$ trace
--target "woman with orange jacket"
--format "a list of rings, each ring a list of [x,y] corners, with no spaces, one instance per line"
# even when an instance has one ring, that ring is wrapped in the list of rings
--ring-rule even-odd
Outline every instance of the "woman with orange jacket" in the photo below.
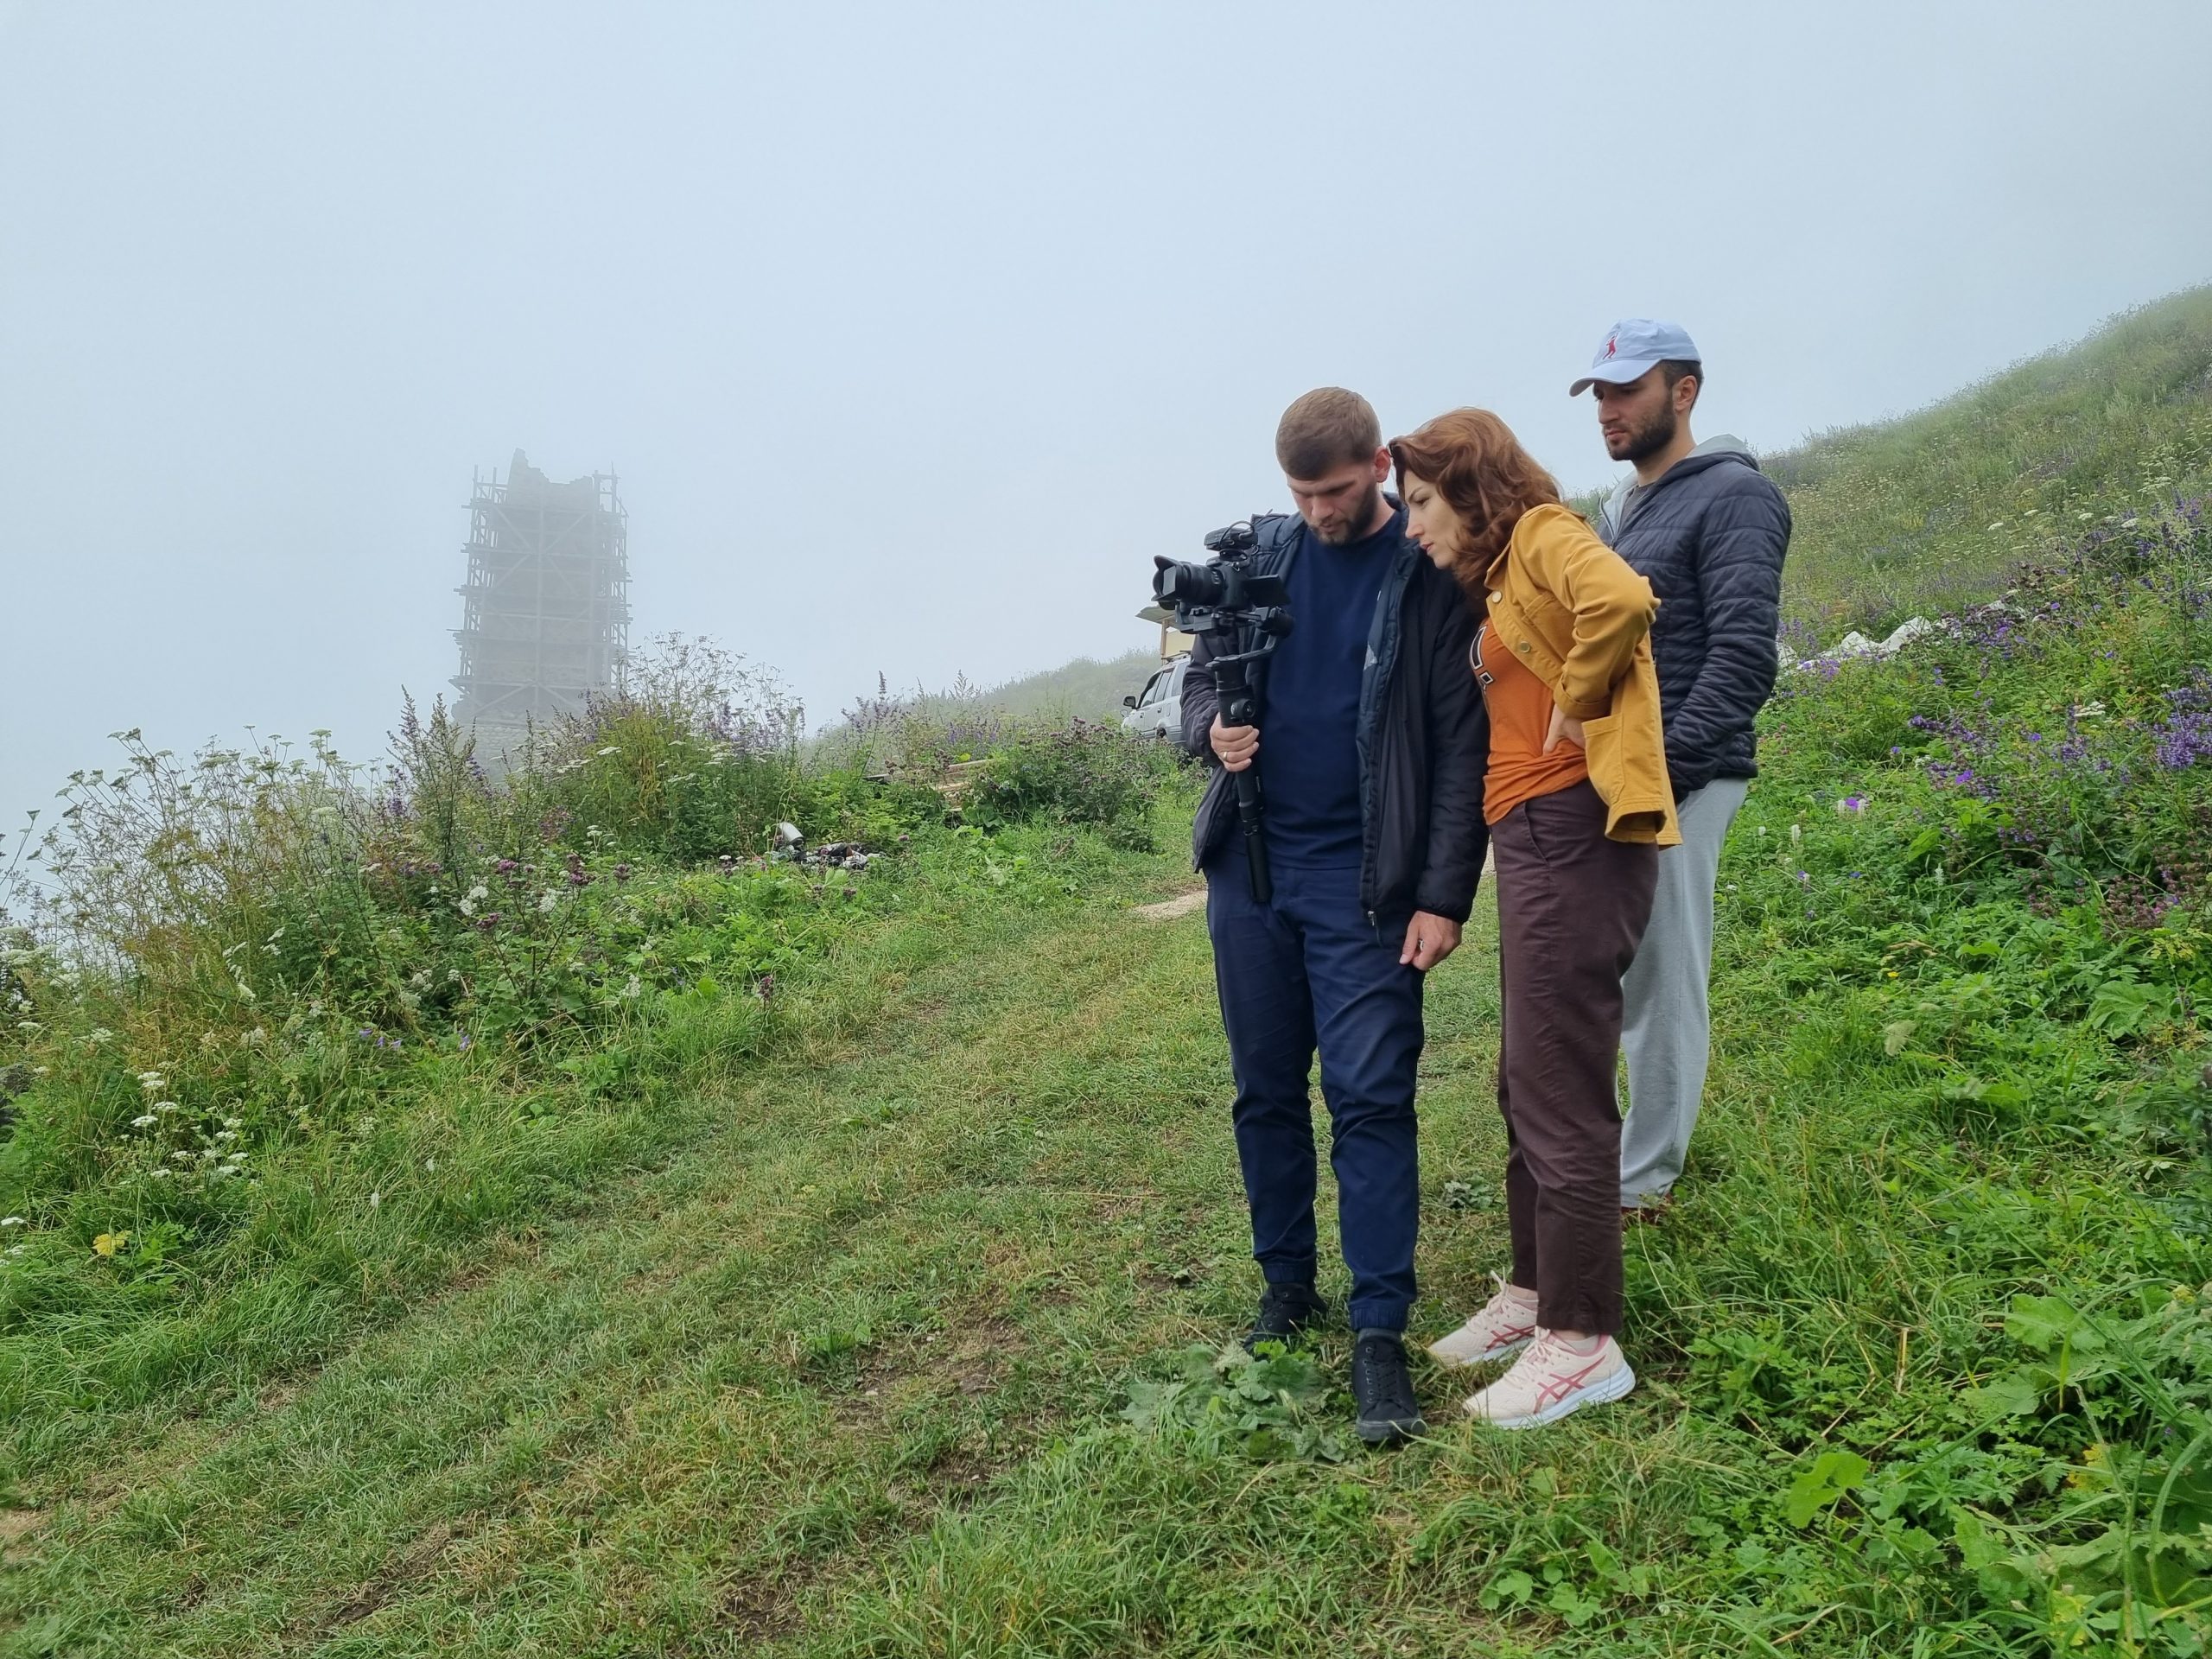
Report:
[[[1623,1007],[1621,977],[1634,958],[1651,908],[1660,849],[1680,842],[1661,736],[1659,688],[1647,637],[1656,604],[1649,584],[1561,503],[1557,486],[1493,413],[1462,408],[1390,444],[1412,534],[1440,566],[1458,576],[1481,619],[1471,659],[1491,728],[1484,803],[1497,868],[1502,1014],[1497,1094],[1510,1134],[1506,1185],[1512,1268],[1489,1304],[1429,1351],[1450,1366],[1518,1357],[1512,1367],[1465,1402],[1470,1414],[1503,1427],[1529,1427],[1628,1394],[1636,1379],[1620,1349],[1622,1244],[1618,1183],[1621,1123],[1614,1084]]]

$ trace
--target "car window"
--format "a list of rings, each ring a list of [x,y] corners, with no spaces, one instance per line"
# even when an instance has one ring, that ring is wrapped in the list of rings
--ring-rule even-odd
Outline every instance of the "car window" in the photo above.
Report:
[[[1147,706],[1158,701],[1164,694],[1164,686],[1167,675],[1163,671],[1156,674],[1148,680],[1139,699],[1140,706]]]

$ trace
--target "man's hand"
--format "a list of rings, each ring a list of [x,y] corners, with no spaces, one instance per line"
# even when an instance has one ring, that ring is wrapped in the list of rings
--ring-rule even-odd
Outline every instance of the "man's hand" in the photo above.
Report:
[[[1460,944],[1461,924],[1427,912],[1415,912],[1409,923],[1402,954],[1402,965],[1410,965],[1425,973],[1449,956]]]
[[[1211,746],[1225,770],[1232,773],[1241,772],[1252,765],[1258,747],[1258,731],[1252,726],[1227,727],[1217,714],[1211,732]]]
[[[1548,755],[1562,741],[1569,741],[1579,749],[1586,747],[1583,721],[1567,716],[1554,703],[1552,709],[1547,736],[1542,753]]]

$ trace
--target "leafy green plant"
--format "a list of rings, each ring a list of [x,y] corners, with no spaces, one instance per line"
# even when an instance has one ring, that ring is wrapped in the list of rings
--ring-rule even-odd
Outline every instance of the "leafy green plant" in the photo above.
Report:
[[[1122,1419],[1138,1428],[1185,1441],[1210,1454],[1233,1452],[1256,1459],[1343,1460],[1347,1450],[1341,1413],[1335,1408],[1339,1396],[1310,1352],[1265,1341],[1250,1352],[1236,1343],[1217,1351],[1197,1345],[1185,1351],[1172,1378],[1134,1383]]]

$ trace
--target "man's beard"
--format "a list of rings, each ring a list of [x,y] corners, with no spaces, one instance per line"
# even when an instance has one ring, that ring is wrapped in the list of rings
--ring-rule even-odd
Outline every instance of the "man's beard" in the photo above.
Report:
[[[1662,405],[1646,424],[1629,432],[1624,448],[1611,456],[1613,460],[1637,463],[1662,450],[1675,441],[1678,429],[1678,419],[1669,402]]]
[[[1326,545],[1345,546],[1364,538],[1383,517],[1381,486],[1377,485],[1371,486],[1356,511],[1347,515],[1341,528],[1332,533],[1315,530],[1316,536]]]

